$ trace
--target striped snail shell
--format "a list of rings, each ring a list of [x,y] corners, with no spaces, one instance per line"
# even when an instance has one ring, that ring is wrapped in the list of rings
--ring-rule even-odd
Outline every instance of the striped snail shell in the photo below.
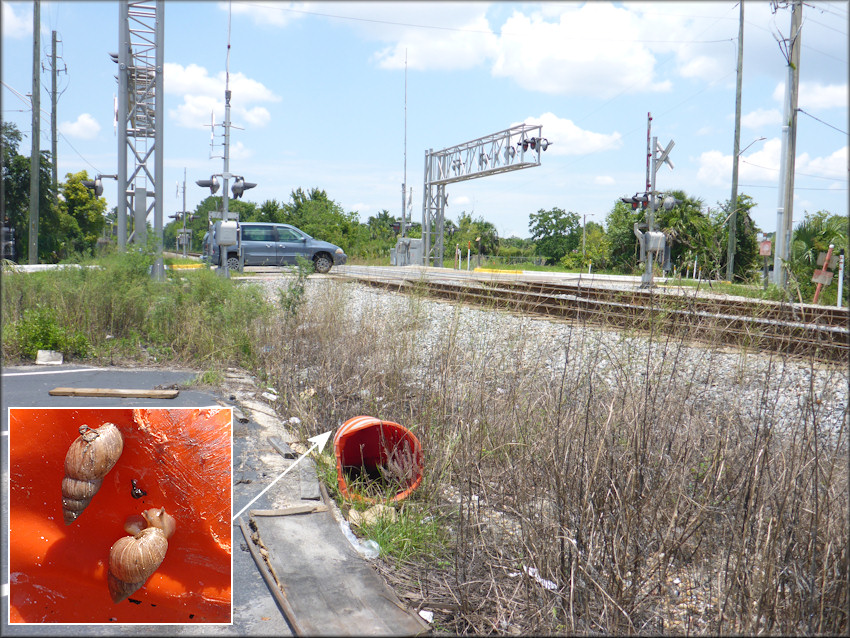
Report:
[[[71,445],[65,457],[65,476],[62,482],[62,495],[63,513],[65,524],[69,525],[82,513],[101,486],[103,478],[113,467],[118,460],[123,450],[123,437],[117,427],[111,423],[107,423],[98,428],[93,429],[86,425],[79,427],[80,435]]]
[[[119,603],[141,588],[164,560],[168,545],[168,540],[176,529],[176,522],[163,508],[157,509],[145,510],[141,516],[135,515],[129,517],[126,522],[124,528],[130,536],[121,537],[110,549],[108,575],[108,586],[113,602]]]

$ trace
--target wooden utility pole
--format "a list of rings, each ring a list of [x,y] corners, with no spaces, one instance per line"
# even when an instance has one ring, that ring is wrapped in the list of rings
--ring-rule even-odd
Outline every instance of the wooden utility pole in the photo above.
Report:
[[[795,0],[792,5],[791,31],[789,35],[788,72],[786,83],[786,99],[783,126],[783,154],[781,158],[780,195],[780,204],[778,208],[775,255],[774,262],[774,282],[781,287],[785,287],[787,280],[785,274],[783,262],[790,260],[791,235],[793,226],[793,206],[797,111],[799,84],[800,42],[802,19],[802,0]]]
[[[40,11],[40,0],[34,0],[33,29],[33,57],[32,90],[31,100],[32,106],[30,185],[28,255],[28,264],[38,264],[39,183],[40,169]]]
[[[730,203],[731,209],[729,220],[727,255],[727,279],[733,282],[734,270],[734,263],[736,248],[738,181],[740,145],[740,133],[742,94],[742,70],[744,15],[744,0],[739,0],[740,13],[739,24],[736,94],[735,129],[734,136],[732,173],[732,191]]]
[[[57,48],[57,33],[54,29],[52,33],[51,69],[52,73],[51,96],[51,133],[52,145],[51,149],[52,171],[52,186],[54,201],[58,206],[58,178],[57,155]]]

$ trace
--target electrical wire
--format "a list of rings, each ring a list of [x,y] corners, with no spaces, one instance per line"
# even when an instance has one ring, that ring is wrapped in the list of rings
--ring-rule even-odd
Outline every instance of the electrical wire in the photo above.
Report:
[[[795,176],[803,176],[813,178],[836,181],[842,181],[840,178],[832,177],[802,173],[795,170]],[[758,165],[741,158],[741,162],[761,169],[766,170],[778,172],[781,169],[777,168],[769,167]],[[826,190],[831,190],[829,189],[823,189]]]
[[[474,29],[433,25],[427,25],[358,17],[333,14],[260,4],[244,2],[240,5],[253,6],[264,9],[272,9],[280,11],[336,19],[413,28],[492,35],[516,37],[525,37],[525,34],[514,33],[502,31],[496,33],[491,30]],[[597,36],[584,38],[571,36],[571,40],[580,41],[607,41],[664,44],[686,43],[691,44],[707,44],[725,42],[728,39],[710,40],[625,40],[621,38],[601,38]]]
[[[798,108],[797,111],[804,114],[821,123],[845,135],[848,135],[848,133],[818,118],[807,112],[801,108]]]

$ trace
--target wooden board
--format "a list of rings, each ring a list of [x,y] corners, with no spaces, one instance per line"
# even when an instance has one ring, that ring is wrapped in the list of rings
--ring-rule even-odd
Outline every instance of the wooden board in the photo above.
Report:
[[[98,388],[85,388],[57,387],[49,391],[50,396],[66,396],[99,397],[140,398],[172,399],[178,396],[180,390],[172,389],[161,390]]]
[[[428,633],[430,628],[420,617],[405,607],[365,559],[359,556],[349,543],[330,511],[325,510],[293,516],[259,516],[251,519],[257,531],[259,551],[266,558],[261,569],[296,635],[375,636],[414,636]]]

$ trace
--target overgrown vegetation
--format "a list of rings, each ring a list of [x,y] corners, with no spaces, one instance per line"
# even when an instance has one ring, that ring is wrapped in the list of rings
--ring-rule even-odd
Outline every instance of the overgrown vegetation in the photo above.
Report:
[[[771,633],[845,634],[848,627],[848,492],[846,410],[840,428],[827,432],[818,405],[820,389],[808,386],[793,415],[776,411],[777,397],[766,393],[757,407],[711,398],[716,377],[713,347],[705,350],[704,375],[681,374],[680,367],[687,345],[649,325],[650,347],[642,351],[626,335],[614,350],[578,322],[563,324],[564,346],[542,346],[524,332],[503,336],[483,324],[476,329],[462,324],[457,315],[427,343],[422,340],[428,320],[414,295],[393,315],[374,307],[356,312],[346,302],[346,287],[335,284],[302,308],[293,321],[269,327],[268,339],[285,347],[267,354],[263,364],[289,413],[298,416],[308,437],[361,413],[406,424],[424,444],[425,472],[422,486],[399,508],[416,516],[364,532],[376,541],[386,530],[406,539],[418,516],[440,525],[439,551],[405,552],[389,537],[380,570],[410,604],[436,610],[439,626],[456,633]],[[777,358],[761,380],[766,388],[785,377],[791,362]],[[742,383],[752,382],[744,355],[737,373]],[[325,478],[333,489],[337,473],[327,458]]]
[[[32,273],[17,273],[12,266],[3,271],[2,286],[3,353],[6,363],[34,357],[34,349],[58,349],[69,355],[88,356],[95,362],[107,363],[126,358],[138,361],[191,363],[201,366],[224,362],[251,367],[256,359],[256,344],[252,336],[256,325],[268,319],[273,307],[252,287],[242,287],[205,269],[169,271],[167,281],[154,282],[148,273],[154,258],[150,253],[131,251],[124,255],[114,255],[86,263],[82,267]]]
[[[847,403],[839,426],[821,411],[821,385],[796,383],[797,404],[780,404],[778,391],[794,363],[775,358],[762,378],[753,376],[744,352],[734,373],[740,385],[759,383],[766,389],[756,405],[716,398],[719,348],[705,347],[697,374],[682,369],[689,346],[651,322],[646,327],[648,346],[624,333],[614,346],[578,319],[560,324],[557,340],[542,342],[525,329],[496,329],[501,312],[482,313],[479,325],[464,324],[459,311],[434,328],[422,295],[404,296],[397,310],[349,304],[350,286],[326,280],[309,301],[301,272],[276,299],[264,299],[258,287],[221,278],[207,270],[171,271],[164,282],[150,280],[151,254],[132,252],[57,271],[24,274],[5,269],[2,280],[3,354],[7,363],[30,358],[34,346],[52,346],[103,363],[117,359],[190,363],[206,371],[201,382],[217,385],[222,365],[246,366],[276,388],[285,414],[299,417],[306,438],[362,413],[405,424],[423,443],[424,471],[422,486],[398,507],[398,521],[378,520],[361,531],[383,547],[379,569],[405,600],[435,610],[438,625],[453,633],[550,633],[847,634],[850,583]],[[330,457],[321,473],[333,491],[337,478]]]

